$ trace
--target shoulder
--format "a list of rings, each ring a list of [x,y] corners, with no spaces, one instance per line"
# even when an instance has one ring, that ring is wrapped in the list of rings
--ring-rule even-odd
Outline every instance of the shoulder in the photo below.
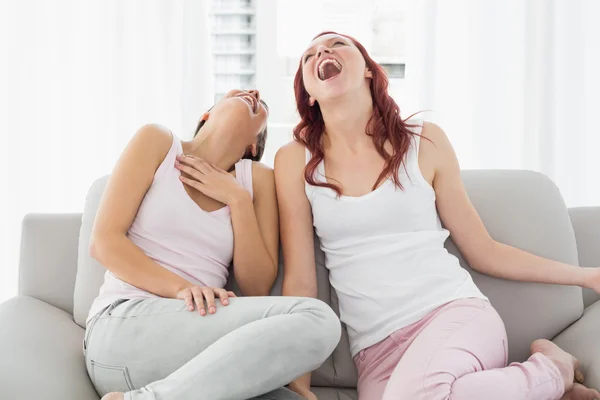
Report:
[[[253,188],[256,196],[257,194],[259,197],[264,193],[274,193],[275,184],[274,173],[272,168],[260,162],[252,161],[251,167],[252,173]]]
[[[426,121],[422,123],[422,128],[421,132],[422,138],[425,138],[433,142],[447,141],[448,139],[446,134],[441,127],[434,123]]]
[[[424,122],[421,132],[420,149],[420,154],[425,153],[434,153],[438,156],[445,154],[453,149],[452,148],[450,141],[447,135],[441,127],[434,123],[430,122]]]
[[[437,172],[448,169],[449,168],[456,169],[458,165],[455,152],[447,135],[441,127],[431,122],[424,122],[421,134],[422,135],[419,156],[420,162],[422,161],[431,163]]]
[[[274,181],[274,172],[272,168],[260,162],[252,161],[252,177],[254,182],[261,183],[268,183]]]
[[[281,147],[277,152],[275,158],[275,166],[276,172],[278,175],[280,169],[285,170],[303,170],[306,163],[306,147],[301,143],[294,140]]]
[[[164,158],[170,149],[174,140],[173,135],[169,129],[161,125],[155,124],[146,124],[137,130],[130,143],[134,150],[142,152],[149,156],[155,156],[159,158]]]
[[[172,141],[173,135],[169,129],[161,125],[157,124],[146,124],[139,128],[136,133],[135,136],[144,140],[149,143],[159,143],[161,142],[170,144]]]
[[[276,155],[276,159],[286,159],[290,158],[295,159],[302,158],[303,161],[306,156],[306,147],[301,143],[293,140],[283,146],[277,151]]]

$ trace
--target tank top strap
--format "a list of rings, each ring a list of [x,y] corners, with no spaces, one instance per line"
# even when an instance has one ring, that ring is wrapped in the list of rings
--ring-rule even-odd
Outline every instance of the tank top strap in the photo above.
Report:
[[[317,166],[314,172],[313,177],[316,182],[326,182],[324,167],[324,161],[322,160]],[[318,186],[313,186],[304,180],[305,192],[310,202],[312,203],[314,191],[318,189]],[[312,157],[312,154],[308,148],[305,148],[305,167]]]
[[[242,159],[235,164],[236,179],[249,193],[253,199],[253,186],[252,171],[253,161],[249,159]]]
[[[172,138],[172,143],[170,148],[168,152],[156,171],[154,177],[154,181],[158,181],[164,179],[172,179],[172,176],[179,175],[179,171],[174,168],[175,158],[183,153],[181,141],[176,135],[171,132]]]

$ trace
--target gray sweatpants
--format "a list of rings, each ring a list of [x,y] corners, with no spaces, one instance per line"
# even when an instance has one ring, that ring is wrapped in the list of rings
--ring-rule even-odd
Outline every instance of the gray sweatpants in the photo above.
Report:
[[[125,400],[245,400],[258,396],[262,399],[295,399],[300,397],[284,389],[276,390],[303,374],[318,368],[335,349],[341,335],[340,322],[329,306],[316,299],[288,297],[243,297],[230,299],[228,307],[217,302],[217,313],[201,317],[197,311],[188,311],[183,300],[162,298],[121,300],[114,303],[89,322],[84,344],[87,370],[96,389],[101,396],[112,391],[126,392]]]

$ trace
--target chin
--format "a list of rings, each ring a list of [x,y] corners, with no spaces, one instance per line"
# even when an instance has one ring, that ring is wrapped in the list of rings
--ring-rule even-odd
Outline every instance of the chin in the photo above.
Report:
[[[323,84],[320,88],[318,96],[314,96],[318,101],[325,102],[330,102],[341,98],[353,92],[353,86],[345,79],[337,79],[333,81],[325,84]]]
[[[323,90],[317,99],[317,102],[331,102],[342,98],[351,92],[347,88],[332,88],[329,90]]]

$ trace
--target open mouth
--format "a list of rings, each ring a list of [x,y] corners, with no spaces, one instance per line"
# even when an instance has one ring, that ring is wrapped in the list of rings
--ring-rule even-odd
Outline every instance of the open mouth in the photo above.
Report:
[[[249,94],[245,93],[246,94],[241,94],[237,96],[249,104],[250,107],[253,112],[256,113],[258,112],[258,102],[255,97]]]
[[[337,60],[330,58],[324,60],[319,64],[318,69],[318,76],[321,81],[325,81],[330,79],[340,74],[342,70],[342,66]]]

